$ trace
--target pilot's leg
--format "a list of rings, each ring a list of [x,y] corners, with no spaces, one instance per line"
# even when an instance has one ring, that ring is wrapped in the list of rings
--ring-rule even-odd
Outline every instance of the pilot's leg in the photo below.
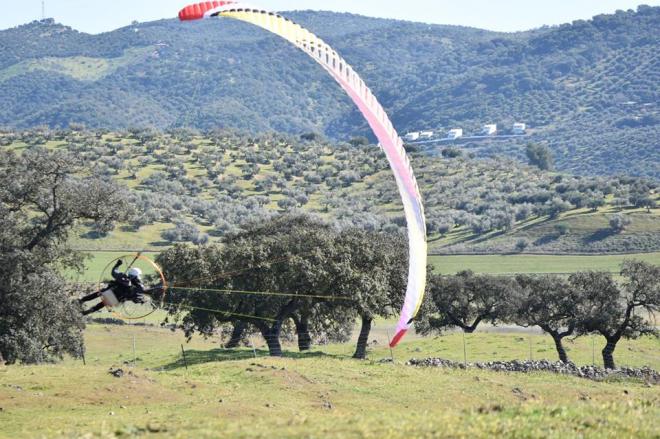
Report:
[[[82,298],[78,300],[82,303],[93,300],[100,297],[103,292],[104,291],[97,291],[82,297]]]
[[[96,312],[99,311],[105,307],[105,305],[102,301],[94,306],[82,312],[84,313],[81,314],[85,315],[85,316]]]

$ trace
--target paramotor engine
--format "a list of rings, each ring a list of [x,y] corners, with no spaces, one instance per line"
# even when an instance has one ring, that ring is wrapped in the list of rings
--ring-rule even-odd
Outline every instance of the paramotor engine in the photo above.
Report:
[[[99,280],[99,291],[106,289],[108,284],[112,278],[111,272],[117,261],[121,260],[130,265],[124,269],[127,271],[132,268],[138,268],[142,273],[142,278],[144,285],[145,291],[143,303],[137,303],[130,300],[119,301],[111,292],[104,294],[101,298],[103,302],[110,311],[121,318],[129,320],[136,320],[144,318],[154,313],[157,309],[162,308],[168,284],[162,271],[159,266],[148,257],[140,253],[134,254],[123,255],[112,260],[104,267]]]

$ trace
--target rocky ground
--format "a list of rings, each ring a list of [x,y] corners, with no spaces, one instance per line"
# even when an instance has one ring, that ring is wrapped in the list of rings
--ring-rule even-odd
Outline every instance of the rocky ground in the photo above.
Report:
[[[601,380],[609,378],[631,378],[643,380],[650,384],[660,384],[660,372],[647,367],[639,368],[604,369],[596,366],[578,366],[571,362],[565,363],[560,361],[554,362],[547,360],[527,361],[514,360],[512,361],[497,361],[481,363],[467,363],[467,368],[472,368],[504,372],[520,372],[524,373],[535,372],[550,372],[595,380]],[[413,359],[406,363],[411,366],[426,367],[466,368],[465,364],[440,358]]]

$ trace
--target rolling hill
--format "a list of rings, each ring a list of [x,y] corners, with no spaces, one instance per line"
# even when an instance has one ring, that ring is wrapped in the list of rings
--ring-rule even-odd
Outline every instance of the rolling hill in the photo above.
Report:
[[[246,223],[281,212],[301,210],[319,215],[341,227],[352,226],[395,233],[405,228],[402,205],[385,157],[375,145],[355,145],[301,139],[279,134],[256,136],[229,131],[215,131],[201,135],[185,130],[177,130],[166,133],[138,130],[120,132],[94,131],[48,131],[0,132],[0,145],[14,151],[37,147],[66,151],[86,161],[94,174],[114,179],[127,186],[137,211],[129,223],[110,231],[98,230],[92,223],[80,231],[72,245],[87,250],[161,249],[175,242],[217,240]],[[657,183],[643,178],[619,177],[583,177],[544,171],[504,158],[475,159],[465,155],[438,157],[411,150],[412,161],[424,200],[431,253],[631,253],[660,251],[660,218],[658,204]],[[614,229],[612,221],[619,219],[622,228]]]
[[[658,7],[640,6],[637,11],[621,11],[559,26],[508,34],[462,27],[425,24],[325,12],[293,12],[287,15],[324,37],[352,63],[383,102],[400,131],[431,129],[442,131],[461,125],[468,133],[478,131],[483,123],[497,123],[504,129],[516,121],[527,122],[532,136],[518,141],[492,141],[467,146],[478,156],[523,157],[523,144],[530,141],[549,145],[555,154],[558,169],[581,174],[598,175],[630,174],[659,177],[658,117]],[[139,23],[109,33],[89,35],[47,20],[0,31],[0,124],[14,129],[39,126],[66,127],[73,123],[111,129],[138,127],[166,128],[189,126],[205,129],[234,128],[256,132],[274,131],[298,134],[312,130],[340,140],[369,133],[356,110],[314,63],[276,37],[233,21],[182,24],[173,20]]]

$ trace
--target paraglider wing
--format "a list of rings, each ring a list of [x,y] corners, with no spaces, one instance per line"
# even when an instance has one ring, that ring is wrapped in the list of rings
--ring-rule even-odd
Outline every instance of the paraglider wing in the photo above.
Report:
[[[426,265],[427,257],[426,230],[422,198],[402,141],[382,106],[364,82],[348,63],[342,58],[331,47],[318,37],[299,25],[277,14],[253,7],[240,2],[226,1],[208,1],[188,6],[180,11],[179,16],[180,20],[185,21],[214,17],[229,17],[253,24],[269,31],[285,39],[306,53],[324,68],[343,88],[357,106],[369,124],[385,153],[396,180],[403,204],[407,223],[409,243],[409,271],[406,295],[395,335],[390,344],[393,347],[399,342],[410,326],[422,303],[426,280]]]

